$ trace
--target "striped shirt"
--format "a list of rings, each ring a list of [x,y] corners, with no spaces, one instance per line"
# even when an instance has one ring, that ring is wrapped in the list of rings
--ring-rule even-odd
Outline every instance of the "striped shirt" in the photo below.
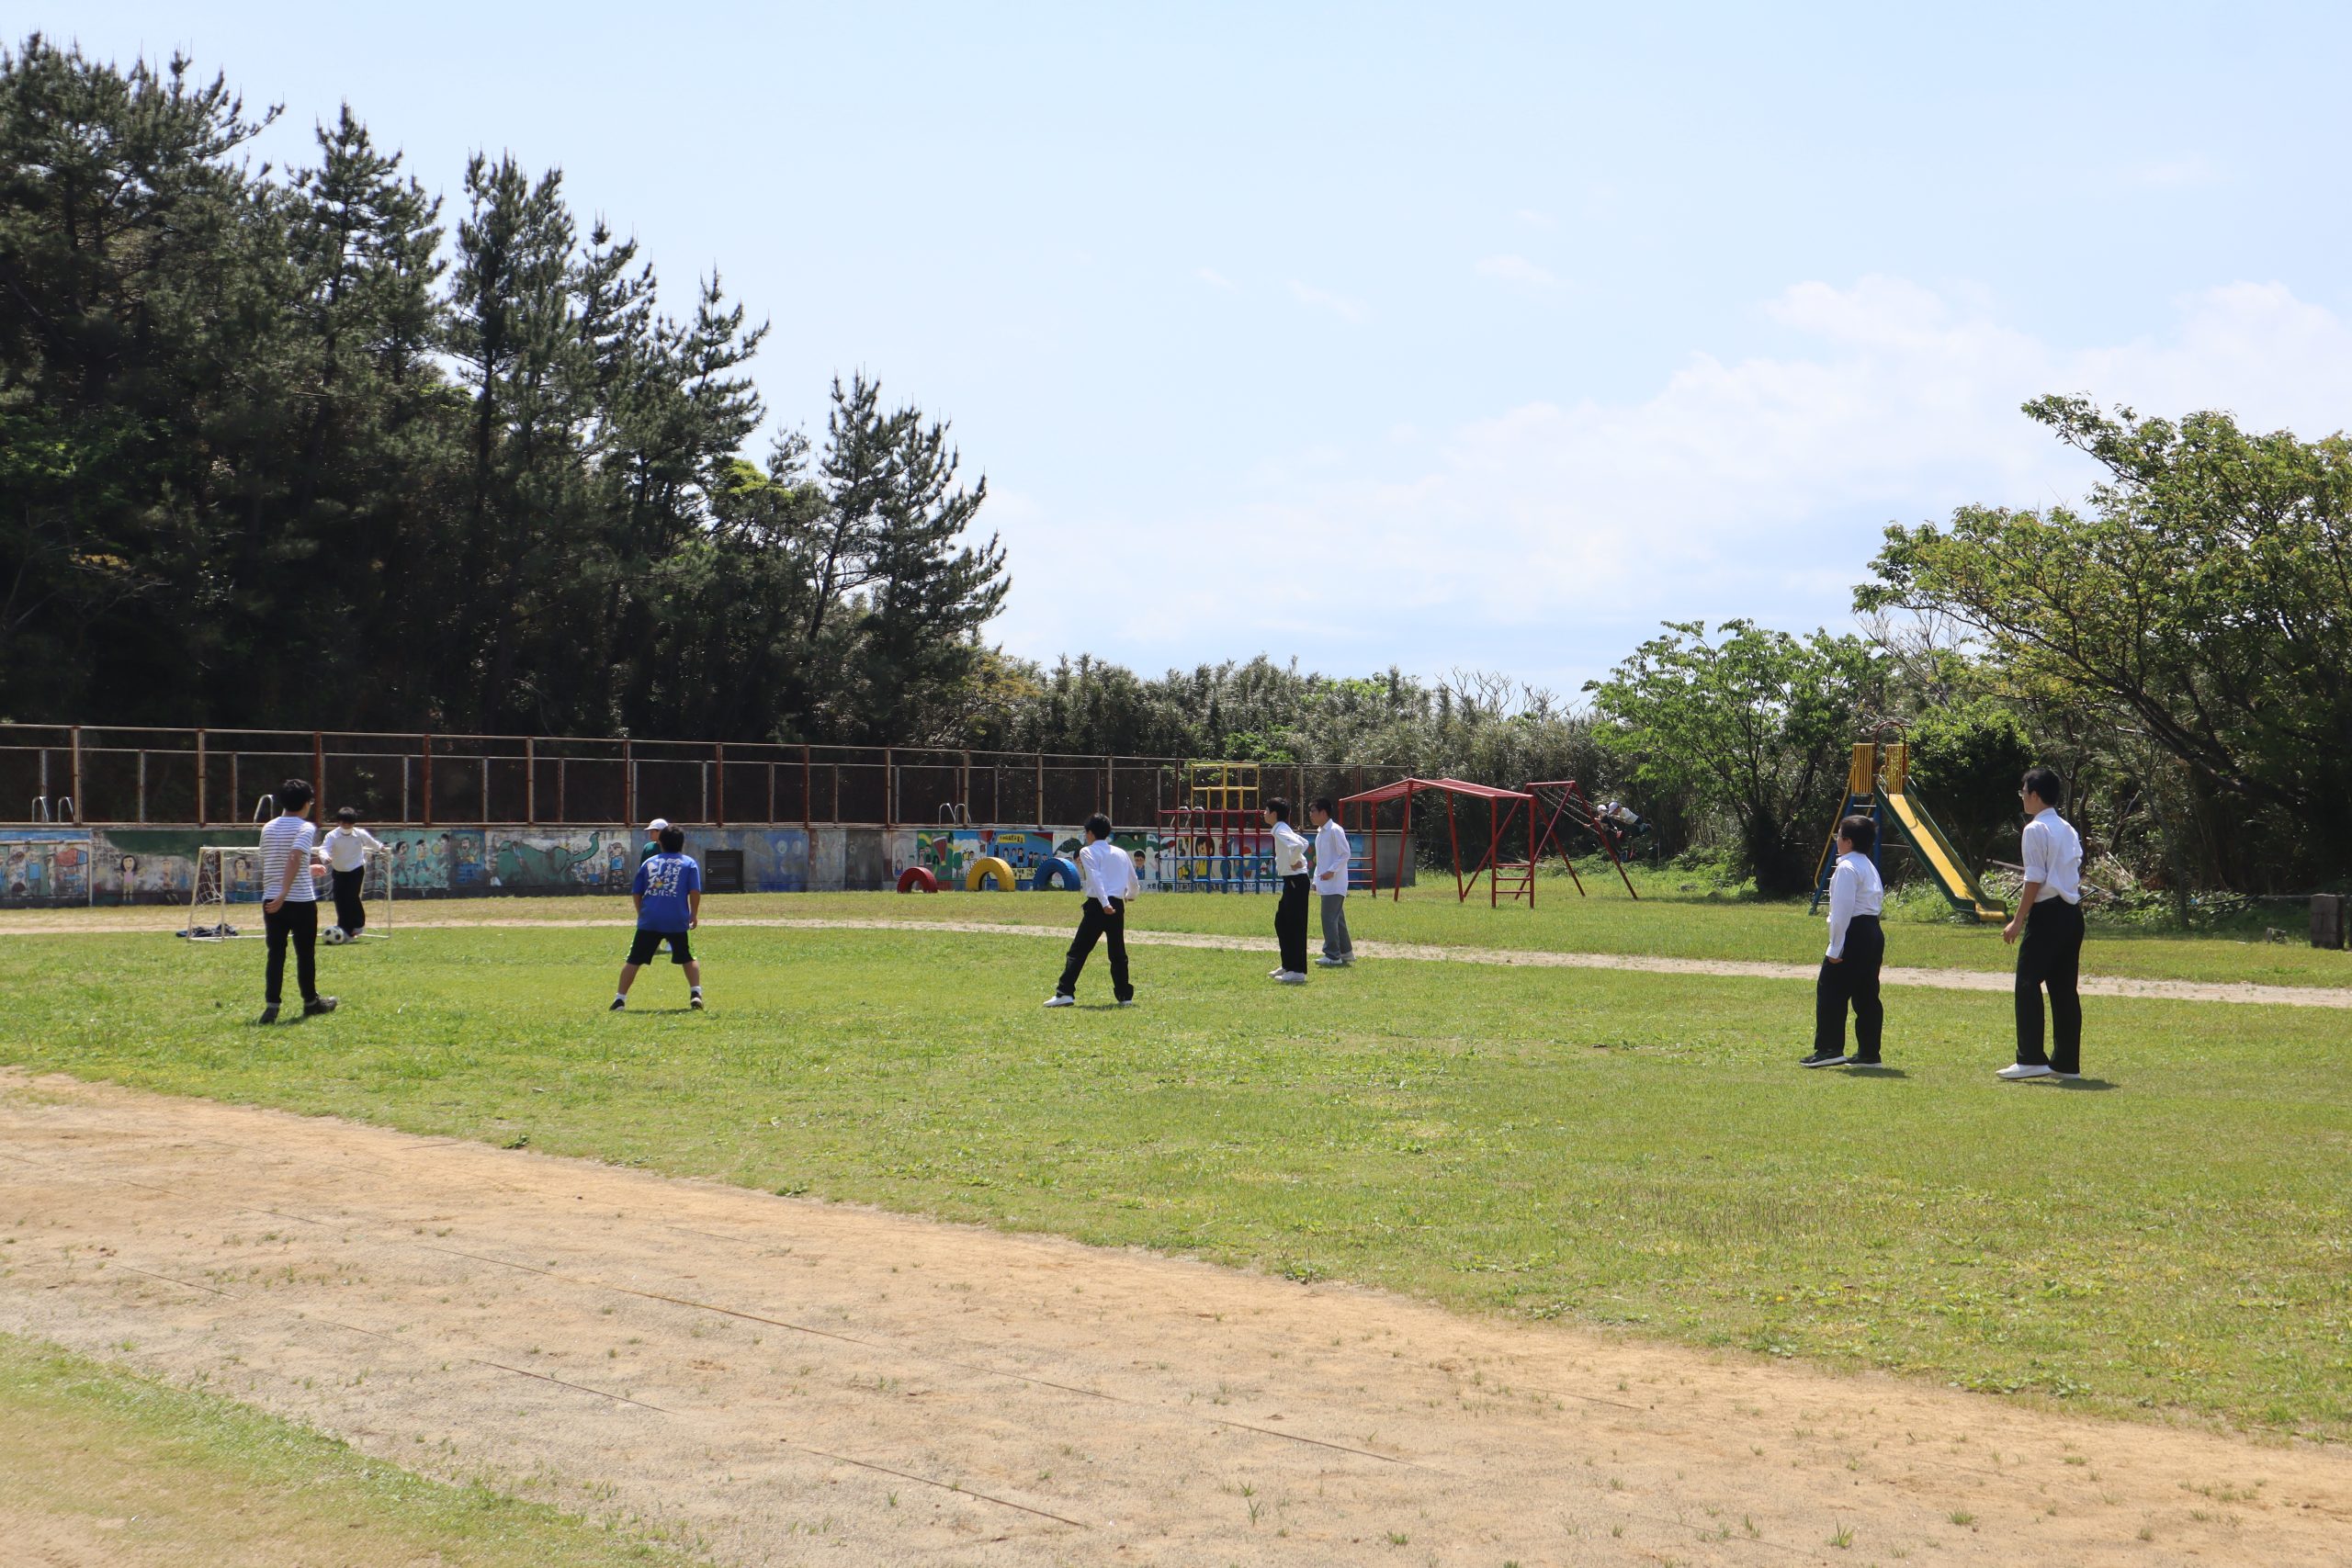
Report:
[[[265,903],[282,897],[290,902],[315,902],[317,893],[309,871],[311,852],[316,840],[316,829],[309,819],[284,813],[271,819],[262,829],[260,846]],[[286,875],[289,853],[295,856],[298,873],[289,884]]]

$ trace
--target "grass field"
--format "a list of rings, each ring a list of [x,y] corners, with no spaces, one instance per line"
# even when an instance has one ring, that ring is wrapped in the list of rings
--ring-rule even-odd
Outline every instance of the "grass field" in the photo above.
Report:
[[[603,1568],[606,1565],[684,1562],[684,1556],[481,1487],[441,1484],[359,1455],[339,1442],[212,1394],[173,1388],[14,1337],[0,1335],[0,1472],[10,1483],[0,1513],[27,1559],[0,1551],[8,1561],[97,1561],[127,1564],[426,1562],[481,1568]],[[65,1554],[52,1559],[41,1550],[53,1542]]]
[[[45,936],[11,942],[0,1059],[149,1088],[284,1107],[803,1193],[1390,1286],[1464,1308],[1621,1325],[1695,1343],[1871,1366],[2111,1412],[2172,1412],[2337,1439],[2352,1436],[2352,1084],[2341,1011],[2165,1001],[2094,1000],[2083,1086],[2002,1086],[1990,1074],[2009,1056],[2006,996],[1894,991],[1885,1074],[1803,1074],[1811,991],[1789,982],[1386,962],[1275,988],[1257,954],[1138,946],[1141,1010],[1045,1012],[1057,943],[945,931],[709,930],[701,938],[714,1008],[694,1016],[666,964],[648,970],[629,1015],[605,1013],[622,935],[614,930],[419,930],[325,960],[345,1009],[326,1021],[254,1030],[259,943],[196,949],[152,934]],[[1566,904],[1559,913],[1463,911],[1427,898],[1357,918],[1361,936],[1500,942],[1547,919],[1559,945],[1593,948],[1641,919],[1676,934],[1646,950],[1803,960],[1816,929],[1777,908]],[[726,900],[715,913],[1066,919],[1071,899],[832,897]],[[2283,980],[2295,949],[2137,939],[2098,953],[2153,953],[2159,975]],[[1147,899],[1150,923],[1250,931],[1269,918],[1268,899]],[[1921,963],[1913,938],[1989,966],[2007,955],[1985,932],[1924,926],[1893,934],[1895,961]],[[436,907],[552,917],[558,905]],[[1080,1000],[1108,999],[1098,968]]]

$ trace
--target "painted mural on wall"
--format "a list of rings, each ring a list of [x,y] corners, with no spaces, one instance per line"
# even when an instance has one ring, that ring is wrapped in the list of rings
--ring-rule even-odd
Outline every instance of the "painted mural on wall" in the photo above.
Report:
[[[744,855],[744,886],[747,892],[803,892],[809,888],[809,833],[802,828],[749,829],[725,835],[736,840],[729,847],[740,848]]]
[[[1067,839],[1075,852],[1076,834],[1057,835],[1044,830],[960,828],[915,830],[917,863],[931,871],[944,888],[962,889],[967,870],[976,861],[990,857],[1004,860],[1024,883],[1034,875],[1037,866],[1056,855],[1057,841]]]
[[[11,832],[4,852],[0,852],[0,897],[21,906],[83,905],[93,902],[94,847],[87,833],[72,830],[23,829]]]

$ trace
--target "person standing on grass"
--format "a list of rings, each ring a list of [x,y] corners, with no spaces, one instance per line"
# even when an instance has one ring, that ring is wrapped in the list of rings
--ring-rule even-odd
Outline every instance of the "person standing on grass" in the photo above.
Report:
[[[673,964],[684,967],[690,987],[689,1007],[699,1010],[705,1006],[700,966],[691,953],[689,932],[698,926],[702,885],[699,864],[684,852],[684,830],[665,824],[661,829],[654,854],[639,863],[631,887],[639,920],[630,953],[619,974],[616,995],[608,1010],[623,1010],[639,970],[667,942]]]
[[[346,806],[336,812],[338,826],[322,839],[317,851],[329,868],[338,926],[350,937],[359,936],[366,923],[364,887],[368,851],[385,848],[367,830],[358,827],[356,808]]]
[[[1351,850],[1344,827],[1334,819],[1334,802],[1328,796],[1316,798],[1309,806],[1310,819],[1316,829],[1313,885],[1319,900],[1323,950],[1316,961],[1318,966],[1340,967],[1352,964],[1352,947],[1345,913]]]
[[[2037,766],[2025,773],[2018,795],[2028,821],[2023,830],[2021,858],[2025,879],[2018,911],[2003,929],[2004,942],[2020,942],[2015,987],[2017,1060],[1996,1075],[2010,1082],[2047,1077],[2071,1081],[2080,1078],[2081,1008],[2076,985],[2085,930],[2080,906],[2082,846],[2078,832],[2058,814],[2065,788],[2058,773],[2046,766]],[[2053,1048],[2045,1055],[2041,991],[2047,988]]]
[[[1816,982],[1816,1021],[1813,1053],[1799,1064],[1809,1068],[1842,1065],[1880,1066],[1883,1012],[1879,992],[1885,942],[1880,918],[1883,900],[1883,881],[1870,856],[1877,837],[1877,824],[1868,816],[1845,817],[1837,829],[1838,856],[1830,888],[1829,941]],[[1847,1010],[1851,1004],[1856,1048],[1849,1058],[1845,1048]]]
[[[1124,937],[1124,919],[1126,905],[1138,887],[1133,863],[1126,852],[1111,842],[1112,824],[1107,816],[1097,812],[1086,820],[1087,842],[1077,854],[1082,895],[1080,923],[1067,952],[1065,965],[1054,994],[1045,1004],[1048,1008],[1073,1007],[1076,984],[1099,939],[1106,938],[1114,994],[1117,1007],[1132,1007],[1135,998]]]
[[[309,1017],[333,1011],[338,1004],[336,998],[320,996],[316,985],[317,903],[311,863],[316,830],[309,817],[314,794],[307,780],[288,779],[276,793],[278,814],[262,829],[260,843],[266,954],[266,1006],[257,1022],[270,1025],[279,1015],[287,950],[290,942],[296,955],[298,986],[303,998],[302,1016]]]
[[[1281,953],[1281,964],[1269,976],[1284,984],[1306,984],[1306,917],[1310,878],[1307,870],[1307,840],[1290,825],[1288,801],[1278,798],[1269,801],[1261,812],[1264,824],[1272,831],[1274,868],[1283,884],[1274,925]]]

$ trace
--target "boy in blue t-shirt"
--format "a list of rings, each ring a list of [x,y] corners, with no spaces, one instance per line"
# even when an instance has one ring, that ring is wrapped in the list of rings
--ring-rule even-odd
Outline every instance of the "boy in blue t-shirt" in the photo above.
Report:
[[[700,967],[690,952],[688,932],[698,925],[702,876],[696,861],[684,853],[684,830],[665,825],[659,834],[659,852],[639,863],[631,887],[638,914],[638,926],[628,957],[620,971],[616,994],[609,1010],[622,1010],[639,967],[651,960],[666,941],[673,963],[684,967],[690,985],[690,1008],[704,1008]]]

